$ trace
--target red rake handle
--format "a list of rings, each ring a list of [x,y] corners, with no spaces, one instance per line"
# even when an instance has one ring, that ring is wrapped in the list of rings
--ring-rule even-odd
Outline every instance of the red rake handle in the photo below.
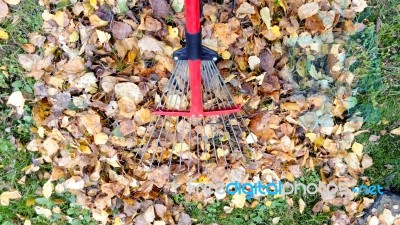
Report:
[[[198,0],[185,0],[185,4],[186,22],[186,32],[190,33],[191,34],[196,34],[200,32],[200,27],[201,29],[200,22],[201,17],[200,12],[200,1]]]
[[[186,28],[186,46],[190,81],[190,86],[191,104],[190,111],[166,110],[154,110],[153,114],[157,115],[172,116],[195,117],[214,116],[235,113],[241,111],[241,106],[234,107],[217,110],[204,111],[202,97],[202,89],[201,58],[202,54],[201,33],[201,27],[200,23],[201,15],[201,7],[200,0],[185,0]]]
[[[202,81],[201,74],[201,39],[200,10],[200,0],[185,0],[186,26],[186,46],[188,53],[188,62],[190,81],[191,102],[191,106],[190,110],[191,116],[196,117],[203,117],[204,115],[202,99],[202,90],[201,85]]]

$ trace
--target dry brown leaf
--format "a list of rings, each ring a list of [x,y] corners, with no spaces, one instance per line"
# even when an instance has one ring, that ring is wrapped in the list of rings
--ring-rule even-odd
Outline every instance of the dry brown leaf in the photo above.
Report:
[[[254,6],[253,6],[247,2],[243,2],[236,11],[236,16],[239,17],[243,16],[247,14],[255,14],[255,11]]]
[[[306,4],[305,4],[301,6],[298,10],[298,14],[300,19],[302,20],[312,16],[318,13],[320,9],[320,7],[318,3],[316,2],[311,2]]]
[[[43,146],[46,151],[47,155],[51,157],[55,155],[58,151],[59,150],[59,146],[57,142],[54,139],[50,138],[45,138],[47,139],[43,142]]]
[[[400,137],[400,126],[399,128],[393,129],[390,133],[395,135],[399,135]]]
[[[145,19],[145,29],[148,31],[152,32],[160,30],[162,27],[161,23],[156,19],[153,18],[149,16],[148,15]]]
[[[0,21],[8,15],[9,11],[8,5],[7,4],[2,1],[4,0],[0,0]]]
[[[102,126],[100,121],[101,119],[99,115],[94,113],[84,113],[86,114],[82,114],[79,118],[80,123],[84,126],[86,130],[89,134],[94,135],[100,132],[101,132]]]
[[[132,30],[131,26],[124,22],[114,21],[112,24],[112,31],[113,37],[119,40],[121,40],[125,39],[131,34],[133,30]]]
[[[142,53],[146,51],[152,52],[150,51],[157,52],[163,52],[163,49],[165,45],[164,43],[159,41],[153,37],[149,35],[147,35],[138,41],[138,46]]]
[[[365,154],[364,155],[362,159],[361,164],[363,169],[366,169],[372,166],[373,165],[373,161],[371,157],[369,155]]]
[[[144,96],[143,95],[139,87],[134,83],[130,82],[127,82],[123,83],[119,83],[115,85],[114,89],[115,95],[117,99],[120,99],[124,97],[131,98],[136,104],[142,101]]]
[[[65,181],[64,184],[65,188],[71,189],[74,190],[80,190],[84,188],[84,181],[81,177],[77,176],[72,176],[72,177]]]
[[[153,11],[153,15],[157,18],[161,18],[164,19],[169,15],[172,13],[169,5],[166,0],[150,0],[151,7]]]

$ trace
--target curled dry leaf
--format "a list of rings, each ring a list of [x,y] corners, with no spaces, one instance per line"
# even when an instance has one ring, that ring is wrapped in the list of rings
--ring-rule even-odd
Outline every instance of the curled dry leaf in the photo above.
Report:
[[[0,196],[0,201],[1,205],[6,206],[8,206],[10,201],[10,200],[14,199],[18,199],[22,197],[19,191],[17,190],[13,191],[9,191],[3,192]]]
[[[9,97],[7,101],[7,105],[11,105],[15,107],[18,119],[20,117],[21,117],[24,111],[25,99],[23,96],[21,91],[15,91],[17,92],[13,92]]]
[[[72,177],[65,181],[64,184],[65,188],[66,188],[74,190],[80,190],[84,188],[84,180],[79,176],[72,176]]]

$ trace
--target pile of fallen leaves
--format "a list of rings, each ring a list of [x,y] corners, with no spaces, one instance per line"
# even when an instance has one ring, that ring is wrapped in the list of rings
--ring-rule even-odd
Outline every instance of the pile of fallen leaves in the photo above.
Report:
[[[36,124],[32,141],[28,144],[27,149],[41,154],[30,167],[25,168],[25,174],[40,173],[47,181],[41,191],[47,199],[54,193],[71,192],[76,195],[78,203],[90,209],[94,219],[104,223],[111,221],[115,224],[190,224],[191,220],[182,207],[173,203],[170,195],[178,193],[185,195],[186,200],[208,203],[220,199],[230,200],[226,194],[206,196],[204,192],[191,195],[185,189],[190,178],[212,183],[237,181],[244,182],[261,180],[269,182],[279,180],[293,181],[301,176],[305,170],[319,170],[323,182],[345,182],[349,188],[356,186],[359,179],[368,184],[368,178],[361,176],[364,170],[372,165],[372,159],[363,152],[363,146],[353,141],[363,124],[363,117],[347,113],[356,104],[354,88],[357,81],[349,69],[356,59],[346,57],[344,46],[349,36],[363,29],[363,24],[353,23],[355,16],[367,6],[364,0],[322,0],[305,2],[301,0],[248,0],[210,2],[203,5],[202,35],[204,45],[218,52],[223,59],[217,64],[237,103],[243,105],[250,121],[249,128],[257,137],[259,146],[254,157],[256,162],[248,164],[236,160],[228,169],[224,165],[206,164],[199,175],[194,167],[188,170],[164,166],[150,170],[133,160],[135,151],[142,146],[145,127],[152,119],[151,110],[154,100],[169,77],[174,65],[172,53],[183,46],[185,17],[183,0],[149,0],[83,0],[40,0],[45,9],[42,15],[44,34],[29,33],[29,43],[22,46],[27,53],[17,56],[27,76],[36,79],[33,114]],[[313,208],[314,212],[329,212],[332,206],[345,206],[345,211],[331,211],[334,224],[348,224],[372,203],[372,199],[354,200],[354,195],[344,197],[337,195],[321,195],[321,200]],[[23,114],[24,97],[16,91],[9,99],[9,104],[16,106],[16,115]],[[226,212],[249,205],[244,195],[235,195]],[[41,164],[52,164],[52,173],[38,171]],[[295,204],[289,195],[287,202],[291,205]],[[301,200],[299,209],[304,209],[305,203]],[[52,212],[47,209],[44,216],[51,216]]]

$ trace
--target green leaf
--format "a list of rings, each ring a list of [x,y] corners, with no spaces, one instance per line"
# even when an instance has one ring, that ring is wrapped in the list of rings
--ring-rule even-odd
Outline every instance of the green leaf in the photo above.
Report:
[[[124,14],[125,13],[129,10],[127,3],[127,0],[117,0],[118,7],[120,11],[120,12]]]
[[[174,0],[171,7],[172,7],[175,12],[181,12],[183,9],[184,4],[184,0]]]

